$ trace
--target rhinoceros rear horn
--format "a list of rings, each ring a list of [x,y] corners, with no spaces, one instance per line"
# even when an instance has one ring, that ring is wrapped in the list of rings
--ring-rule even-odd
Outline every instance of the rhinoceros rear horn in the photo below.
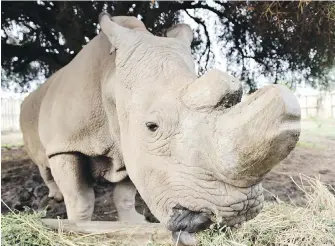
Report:
[[[111,42],[112,46],[111,52],[115,50],[113,49],[118,49],[122,40],[126,40],[125,35],[131,30],[123,27],[112,21],[112,18],[109,13],[103,12],[99,14],[99,26],[100,24],[102,30]]]
[[[242,97],[242,87],[240,81],[233,77],[216,69],[213,69],[206,73],[206,74],[199,78],[191,84],[183,91],[182,100],[186,106],[192,109],[197,110],[205,110],[222,109],[231,107],[240,102]]]

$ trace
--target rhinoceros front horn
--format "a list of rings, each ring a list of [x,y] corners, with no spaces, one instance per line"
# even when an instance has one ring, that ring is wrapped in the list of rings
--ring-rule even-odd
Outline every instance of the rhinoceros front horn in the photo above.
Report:
[[[182,96],[182,100],[186,106],[192,109],[197,110],[211,110],[215,109],[228,108],[236,104],[241,101],[242,95],[242,87],[240,81],[233,77],[227,74],[215,69],[211,70],[188,86],[184,91]]]
[[[261,180],[267,172],[285,158],[294,148],[299,139],[300,131],[300,106],[294,94],[287,88],[281,85],[271,85],[263,87],[251,95],[247,96],[245,100],[241,102],[242,91],[241,84],[234,78],[217,70],[212,70],[191,84],[183,91],[182,100],[188,108],[201,111],[207,110],[210,114],[211,111],[224,109],[217,119],[214,131],[214,147],[217,154],[214,158],[217,159],[212,162],[214,172],[218,179],[237,186],[246,187],[255,184]]]
[[[265,174],[287,157],[290,152],[294,149],[299,139],[300,131],[300,106],[295,96],[287,87],[280,85],[270,85],[262,88],[247,97],[240,103],[231,108],[225,113],[219,117],[216,123],[216,134],[219,152],[218,157],[217,173],[222,174],[222,179],[226,178],[228,182],[240,186],[249,186],[262,180]]]

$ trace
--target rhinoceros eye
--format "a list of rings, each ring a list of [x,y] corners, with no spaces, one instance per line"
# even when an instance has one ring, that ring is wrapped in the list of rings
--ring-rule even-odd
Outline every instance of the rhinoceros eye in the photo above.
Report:
[[[154,132],[158,129],[158,125],[156,123],[152,122],[148,122],[147,121],[146,126],[150,131]]]

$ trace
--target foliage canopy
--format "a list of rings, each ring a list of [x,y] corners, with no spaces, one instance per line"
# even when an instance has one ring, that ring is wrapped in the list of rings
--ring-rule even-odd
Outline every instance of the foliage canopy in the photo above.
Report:
[[[195,1],[175,1],[141,2],[129,1],[125,2],[91,1],[80,2],[74,1],[67,2],[57,1],[23,1],[19,2],[11,1],[2,1],[1,23],[2,31],[1,37],[2,55],[2,87],[7,88],[9,81],[14,81],[24,90],[28,89],[29,82],[41,74],[47,77],[71,61],[83,46],[98,33],[98,16],[101,11],[105,10],[114,15],[131,15],[141,18],[149,30],[158,35],[165,29],[178,22],[183,14],[194,20],[197,25],[194,31],[195,39],[192,45],[194,55],[201,75],[208,68],[214,65],[215,57],[221,55],[227,60],[228,70],[247,84],[251,92],[257,88],[257,80],[260,75],[271,77],[271,83],[277,83],[282,80],[288,81],[294,85],[302,78],[313,85],[317,84],[328,85],[327,75],[329,69],[334,65],[335,49],[335,2],[303,1],[256,2],[224,1],[209,2]],[[212,49],[214,43],[220,47],[220,54]],[[214,24],[215,31],[208,28]]]

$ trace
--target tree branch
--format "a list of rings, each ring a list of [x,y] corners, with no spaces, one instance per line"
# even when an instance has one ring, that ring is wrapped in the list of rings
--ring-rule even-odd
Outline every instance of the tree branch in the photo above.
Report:
[[[186,11],[188,9],[205,9],[210,11],[214,13],[220,17],[225,17],[222,12],[210,6],[206,5],[202,5],[202,2],[198,2],[197,4],[192,5],[193,2],[189,1],[185,2],[182,3],[184,4],[178,4],[174,5],[174,10],[184,10]]]
[[[209,33],[206,26],[204,21],[200,18],[193,16],[186,10],[185,11],[189,17],[193,19],[194,21],[202,26],[204,30],[206,37],[207,40],[205,49],[202,53],[200,59],[200,61],[207,51],[207,54],[205,68],[206,70],[208,65],[209,60],[209,56],[211,48],[211,45]]]

